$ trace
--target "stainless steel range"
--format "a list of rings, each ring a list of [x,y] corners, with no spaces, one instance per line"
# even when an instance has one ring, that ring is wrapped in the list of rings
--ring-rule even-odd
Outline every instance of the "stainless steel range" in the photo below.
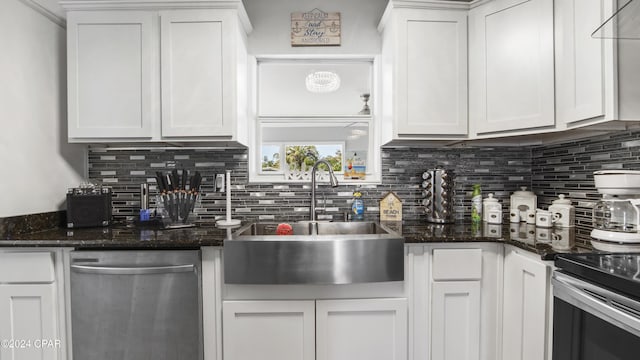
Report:
[[[553,343],[553,360],[637,360],[640,355],[640,254],[588,253],[590,254],[563,254],[556,257],[555,264],[560,270],[555,271],[552,279],[554,298]]]

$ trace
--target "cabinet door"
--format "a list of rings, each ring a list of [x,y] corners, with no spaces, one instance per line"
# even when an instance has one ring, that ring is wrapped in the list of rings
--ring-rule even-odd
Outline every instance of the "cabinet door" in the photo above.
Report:
[[[614,94],[614,41],[610,40],[592,38],[590,34],[612,14],[612,0],[557,0],[555,4],[556,8],[556,61],[558,70],[556,76],[558,92],[557,97],[558,118],[569,124],[590,120],[588,122],[617,119],[617,111]]]
[[[228,360],[246,360],[250,359],[273,360],[315,360],[315,344],[314,301],[224,301],[223,306],[223,359]]]
[[[152,42],[154,37],[152,33],[152,14],[147,12],[126,11],[128,12],[69,12],[67,19],[68,75],[68,133],[70,138],[150,138],[152,130]]]
[[[504,266],[504,293],[503,316],[503,360],[545,360],[547,306],[547,291],[548,277],[547,268],[544,263],[528,258],[511,250],[505,257]]]
[[[470,41],[470,121],[475,127],[477,134],[482,134],[547,127],[555,125],[554,110],[553,0],[496,0],[474,8],[470,13],[470,33],[472,37]]]
[[[431,359],[446,360],[478,360],[480,356],[480,342],[481,288],[480,281],[450,281],[446,282],[433,282],[432,287],[431,329],[432,341]]]
[[[316,305],[316,325],[317,331],[316,340],[317,360],[351,360],[356,359],[379,360],[407,360],[407,306],[406,299],[355,299],[353,300],[317,300]]]
[[[233,89],[234,73],[232,66],[232,20],[228,12],[212,11],[167,11],[161,13],[162,133],[162,137],[185,136],[232,136],[231,100],[234,95],[227,93]]]
[[[467,12],[445,11],[429,11],[413,10],[401,12],[398,19],[398,49],[396,69],[398,75],[396,92],[397,130],[398,135],[467,135]]]
[[[60,353],[63,344],[58,334],[57,305],[55,299],[55,284],[7,284],[0,286],[0,332],[0,340],[4,341],[11,339],[14,343],[7,344],[3,343],[0,349],[0,359],[7,360],[61,359]]]

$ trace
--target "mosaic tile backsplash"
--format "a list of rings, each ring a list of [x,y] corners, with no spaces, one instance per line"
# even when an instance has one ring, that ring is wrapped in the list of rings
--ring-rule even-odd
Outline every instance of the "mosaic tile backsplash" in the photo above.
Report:
[[[194,211],[195,222],[212,222],[225,216],[225,194],[213,191],[215,174],[223,173],[227,169],[232,170],[232,198],[233,217],[246,221],[293,221],[309,219],[310,194],[310,183],[250,184],[248,177],[248,154],[246,149],[214,149],[144,148],[119,149],[91,148],[89,152],[89,177],[92,182],[112,187],[114,192],[113,205],[114,219],[121,220],[137,217],[140,201],[139,193],[140,183],[149,182],[151,195],[156,194],[155,171],[167,172],[174,168],[200,171],[204,178],[202,189],[204,195]],[[438,166],[453,170],[455,174],[455,216],[457,220],[468,219],[470,212],[470,196],[473,184],[480,183],[484,193],[494,192],[497,198],[508,203],[509,195],[520,187],[531,185],[531,149],[519,147],[437,149],[413,147],[383,148],[382,155],[382,183],[374,185],[340,185],[334,188],[320,182],[316,194],[318,208],[324,208],[324,213],[319,213],[318,219],[344,219],[344,213],[350,210],[352,193],[356,188],[362,192],[366,207],[365,218],[371,220],[379,219],[379,200],[391,190],[403,200],[403,218],[409,220],[425,219],[424,210],[420,204],[423,197],[421,185],[423,171]]]
[[[538,206],[546,209],[559,194],[564,194],[573,201],[576,211],[576,236],[579,241],[587,242],[592,228],[592,206],[601,198],[594,185],[593,172],[597,170],[613,169],[640,170],[640,131],[623,131],[555,145],[540,146],[532,148],[532,187],[538,196]]]
[[[529,147],[436,148],[406,147],[382,148],[382,183],[375,185],[341,185],[335,189],[321,183],[317,189],[318,208],[324,208],[325,212],[319,215],[319,219],[343,219],[343,213],[350,211],[351,194],[357,187],[363,194],[367,210],[364,216],[371,221],[379,218],[378,201],[389,191],[395,192],[403,201],[403,215],[406,220],[424,220],[426,216],[420,203],[422,198],[421,177],[423,171],[438,166],[453,170],[455,174],[455,217],[458,221],[469,220],[472,184],[481,183],[484,196],[492,191],[502,203],[506,223],[510,194],[521,186],[528,186],[537,194],[539,207],[547,208],[560,193],[568,196],[576,207],[577,240],[587,244],[591,227],[591,207],[600,197],[593,184],[593,171],[603,169],[627,169],[640,170],[640,130],[617,132],[559,144]],[[246,149],[187,149],[165,148],[109,149],[92,148],[89,153],[90,179],[96,183],[111,186],[114,191],[114,217],[120,220],[136,217],[139,209],[139,187],[141,182],[149,182],[152,195],[155,191],[155,170],[169,171],[175,167],[201,171],[204,177],[202,188],[204,195],[194,211],[196,222],[212,222],[225,216],[225,194],[214,192],[213,178],[227,169],[232,169],[233,217],[248,221],[293,221],[309,219],[310,185],[306,183],[250,184],[248,177],[248,157]]]

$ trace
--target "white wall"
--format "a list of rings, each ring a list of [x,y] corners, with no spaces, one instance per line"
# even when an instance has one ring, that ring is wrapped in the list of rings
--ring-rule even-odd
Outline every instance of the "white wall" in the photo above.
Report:
[[[250,35],[248,45],[250,54],[257,55],[290,54],[379,54],[381,47],[381,39],[377,29],[378,24],[388,0],[243,0],[246,9],[254,29]],[[316,8],[328,12],[341,12],[342,35],[341,46],[337,47],[322,46],[318,47],[292,47],[290,39],[290,13],[295,12],[306,12]]]
[[[66,67],[65,30],[20,0],[1,0],[0,7],[0,187],[4,192],[0,203],[0,217],[6,217],[59,210],[64,207],[66,188],[78,185],[85,173],[85,147],[78,145],[69,146],[66,141]]]

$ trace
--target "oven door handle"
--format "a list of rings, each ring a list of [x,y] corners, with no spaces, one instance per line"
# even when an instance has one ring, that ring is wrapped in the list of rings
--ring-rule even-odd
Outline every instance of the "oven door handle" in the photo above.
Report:
[[[78,265],[71,265],[72,271],[79,273],[92,274],[115,275],[140,275],[159,274],[174,273],[193,272],[196,267],[192,264],[188,264],[186,265],[158,266],[144,267],[122,267],[100,266]]]
[[[630,299],[595,285],[555,271],[552,280],[554,296],[611,324],[626,330],[632,333],[640,338],[640,303],[634,301]]]

